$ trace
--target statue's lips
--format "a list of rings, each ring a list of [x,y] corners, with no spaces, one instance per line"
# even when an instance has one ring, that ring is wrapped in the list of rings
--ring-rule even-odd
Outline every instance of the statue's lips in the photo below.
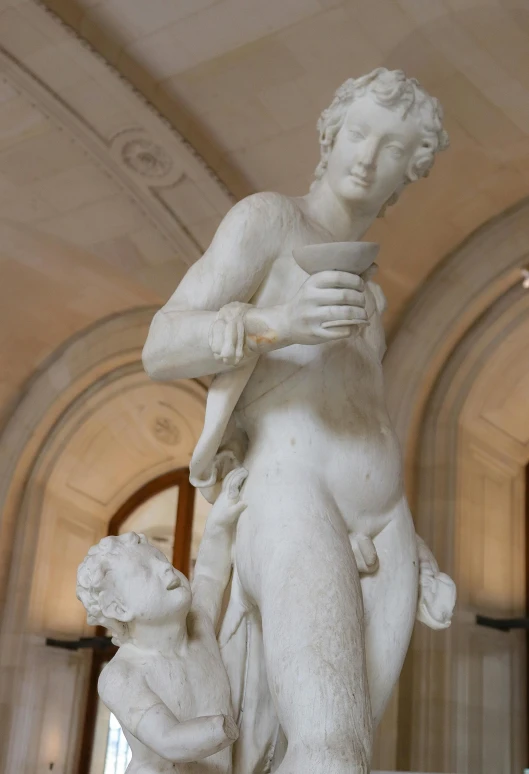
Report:
[[[372,181],[371,178],[361,176],[352,172],[349,176],[351,180],[352,180],[356,183],[362,187],[366,188],[370,187]]]
[[[173,590],[180,587],[181,585],[181,581],[179,577],[175,576],[169,583],[167,586],[167,590]]]

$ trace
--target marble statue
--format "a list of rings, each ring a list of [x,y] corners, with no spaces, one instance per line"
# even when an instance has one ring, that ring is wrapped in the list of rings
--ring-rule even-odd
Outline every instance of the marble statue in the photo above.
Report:
[[[238,736],[238,729],[233,717],[229,682],[216,639],[216,629],[223,596],[231,571],[231,554],[235,525],[244,507],[238,495],[247,472],[239,467],[226,476],[221,494],[210,513],[198,556],[191,586],[185,576],[174,569],[164,555],[141,535],[132,532],[116,537],[106,537],[90,550],[78,571],[77,595],[87,610],[89,623],[104,626],[112,631],[114,642],[121,648],[101,673],[98,689],[102,701],[117,716],[132,751],[129,774],[159,774],[170,771],[215,774],[228,774],[231,770],[231,746]]]
[[[237,524],[229,598],[218,639],[230,682],[240,737],[232,748],[234,771],[246,774],[277,769],[278,774],[361,774],[370,770],[373,735],[400,673],[416,617],[437,629],[450,623],[455,587],[438,569],[428,549],[417,538],[404,490],[401,451],[385,407],[382,362],[386,343],[381,319],[386,300],[374,279],[376,246],[360,241],[372,222],[394,204],[407,185],[429,175],[436,153],[449,146],[439,103],[404,73],[380,68],[365,76],[344,82],[318,122],[321,156],[310,191],[300,198],[261,192],[238,202],[226,216],[204,256],[191,267],[169,301],[154,317],[142,358],[152,379],[167,380],[215,375],[207,401],[204,429],[191,461],[191,480],[214,503],[228,474],[242,464],[249,471],[242,494],[246,507]]]

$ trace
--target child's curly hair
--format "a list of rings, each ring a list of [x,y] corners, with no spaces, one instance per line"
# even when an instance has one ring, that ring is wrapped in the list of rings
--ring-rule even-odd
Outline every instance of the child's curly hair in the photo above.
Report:
[[[99,625],[112,630],[112,642],[117,645],[122,645],[129,640],[128,625],[115,619],[104,616],[100,602],[101,595],[108,590],[109,581],[106,577],[115,567],[124,551],[131,545],[146,544],[148,541],[144,535],[132,532],[117,536],[104,537],[98,544],[92,547],[78,569],[77,576],[77,597],[87,610],[87,620],[90,625]]]

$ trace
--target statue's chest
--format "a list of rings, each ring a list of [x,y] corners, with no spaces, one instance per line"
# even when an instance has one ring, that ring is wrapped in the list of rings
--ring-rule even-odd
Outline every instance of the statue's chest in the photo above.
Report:
[[[149,686],[160,698],[180,721],[193,716],[196,708],[196,700],[194,695],[192,675],[189,674],[189,665],[179,659],[165,658],[159,655],[148,664],[146,677]]]
[[[298,266],[293,257],[291,248],[278,256],[272,265],[266,278],[251,301],[258,306],[271,306],[286,302],[292,299],[307,279],[308,275]]]
[[[207,714],[225,713],[229,711],[229,687],[221,664],[206,651],[199,655],[195,654],[189,659],[159,657],[149,664],[147,678],[148,684],[180,721]]]

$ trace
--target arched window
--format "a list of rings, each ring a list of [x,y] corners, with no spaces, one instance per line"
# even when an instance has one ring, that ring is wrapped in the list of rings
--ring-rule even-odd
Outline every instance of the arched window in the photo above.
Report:
[[[176,568],[191,578],[198,548],[210,506],[189,482],[188,468],[169,472],[152,480],[135,492],[118,510],[109,523],[108,535],[117,535],[132,531],[145,534],[147,538],[163,552]],[[123,774],[129,759],[129,748],[117,722],[98,697],[97,684],[102,669],[116,652],[115,648],[93,651],[79,769],[79,774]],[[108,632],[98,626],[97,635],[104,636]]]

